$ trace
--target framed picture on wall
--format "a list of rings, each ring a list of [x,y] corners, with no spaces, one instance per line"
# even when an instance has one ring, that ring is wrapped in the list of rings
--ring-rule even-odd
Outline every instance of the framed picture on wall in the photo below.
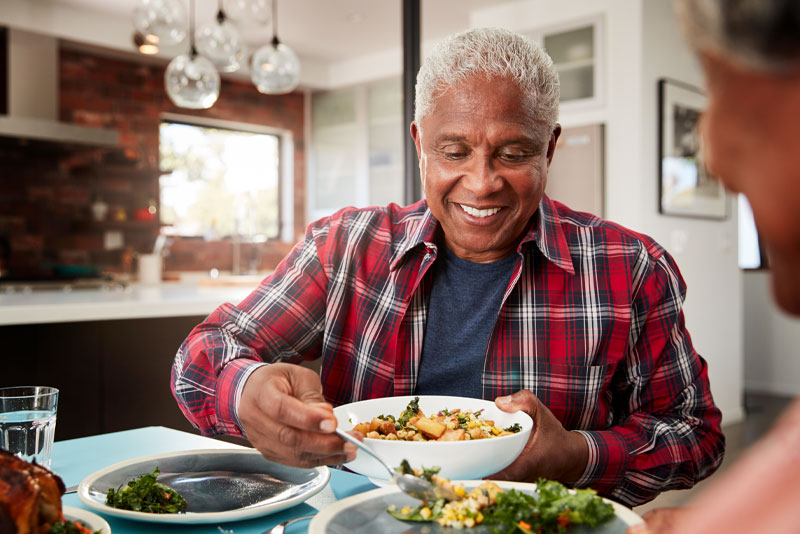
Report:
[[[659,212],[666,215],[723,219],[727,217],[728,205],[727,195],[721,183],[709,174],[704,165],[698,128],[699,119],[706,105],[706,97],[698,88],[669,79],[662,79],[658,81],[659,121]]]

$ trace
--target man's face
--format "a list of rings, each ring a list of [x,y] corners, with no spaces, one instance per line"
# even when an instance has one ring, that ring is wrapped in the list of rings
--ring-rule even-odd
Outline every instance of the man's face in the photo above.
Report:
[[[709,106],[701,124],[707,163],[710,171],[721,180],[728,189],[745,194],[752,208],[757,227],[767,249],[775,296],[780,306],[790,313],[800,314],[800,151],[797,144],[800,139],[800,74],[778,77],[742,69],[719,57],[704,55],[702,59],[706,73],[709,96]]]
[[[446,246],[463,259],[479,263],[495,261],[512,253],[530,218],[537,209],[545,188],[548,168],[560,129],[540,134],[542,127],[523,106],[523,95],[514,82],[503,78],[488,79],[475,77],[437,94],[433,111],[423,118],[420,125],[412,124],[411,131],[417,150],[423,186],[430,210],[443,227]]]

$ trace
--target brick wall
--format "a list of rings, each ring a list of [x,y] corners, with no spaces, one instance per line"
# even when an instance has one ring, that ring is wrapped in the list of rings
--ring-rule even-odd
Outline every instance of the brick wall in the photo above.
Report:
[[[223,80],[219,99],[210,110],[195,111],[174,107],[164,89],[164,67],[98,56],[64,48],[60,52],[60,117],[61,121],[118,130],[120,147],[103,149],[2,139],[0,145],[0,246],[10,245],[13,269],[19,272],[35,270],[48,263],[96,265],[111,271],[127,269],[125,247],[141,253],[151,250],[158,232],[158,221],[135,220],[136,210],[158,199],[158,128],[163,112],[257,124],[290,130],[294,138],[294,230],[298,239],[304,231],[305,197],[305,163],[303,93],[275,96],[260,95],[251,83]],[[175,241],[165,264],[166,270],[230,270],[233,263],[230,242],[206,242],[198,238]],[[242,245],[242,266],[249,266],[252,258],[260,269],[272,268],[289,249],[291,244],[269,242]],[[108,230],[123,233],[124,247],[107,251],[104,245],[104,235]],[[99,197],[110,206],[105,221],[94,221],[90,205]]]

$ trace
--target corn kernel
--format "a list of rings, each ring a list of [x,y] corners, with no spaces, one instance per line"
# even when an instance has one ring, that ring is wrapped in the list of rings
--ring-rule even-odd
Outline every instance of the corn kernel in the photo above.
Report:
[[[475,518],[476,523],[482,523],[484,518],[483,514],[480,512],[478,512]]]
[[[475,422],[471,421],[468,424],[468,428],[475,428],[477,426]]]
[[[420,511],[420,516],[426,519],[427,519],[431,516],[431,512],[430,508],[426,507],[423,507]]]
[[[466,492],[465,488],[462,485],[458,485],[453,488],[453,490],[457,496],[464,496]]]
[[[498,435],[501,431],[496,427],[492,427],[492,428],[491,432],[495,435]]]
[[[475,520],[472,518],[467,518],[464,522],[465,526],[469,527],[473,527],[475,524]]]

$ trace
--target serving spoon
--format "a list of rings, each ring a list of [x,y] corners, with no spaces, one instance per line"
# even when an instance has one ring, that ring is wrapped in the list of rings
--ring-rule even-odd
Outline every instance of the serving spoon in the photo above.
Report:
[[[335,431],[342,439],[353,444],[379,462],[387,471],[390,475],[391,480],[405,493],[414,498],[424,501],[435,501],[439,499],[456,500],[461,499],[452,490],[438,486],[423,478],[408,474],[403,474],[393,469],[376,454],[364,443],[338,427]]]

